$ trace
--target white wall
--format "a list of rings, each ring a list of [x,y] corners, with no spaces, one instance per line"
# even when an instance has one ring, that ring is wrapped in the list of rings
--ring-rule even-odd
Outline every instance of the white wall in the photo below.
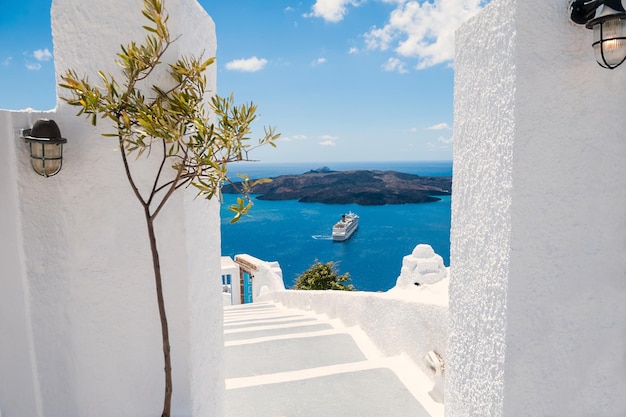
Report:
[[[275,291],[284,291],[285,289],[282,273],[279,263],[275,261],[270,262],[262,262],[258,267],[258,271],[254,274],[253,283],[253,300],[264,294]]]
[[[20,225],[22,220],[18,198],[18,172],[22,166],[28,163],[28,157],[24,148],[14,139],[13,122],[15,118],[18,123],[28,123],[27,114],[14,114],[0,110],[0,188],[2,196],[0,200],[0,280],[0,344],[0,411],[5,416],[16,416],[23,415],[34,416],[41,415],[39,389],[34,362],[30,315],[30,302],[25,272],[24,245]],[[25,156],[24,160],[16,161],[16,155]]]
[[[514,10],[509,3],[495,1],[457,33],[457,52],[455,62],[455,130],[451,241],[450,315],[446,388],[445,400],[447,416],[501,416],[505,345],[506,313],[505,307],[510,248],[511,161],[514,124],[513,92],[515,80],[515,71],[512,53],[515,37],[513,19]]]
[[[241,283],[239,266],[228,256],[221,256],[221,276],[229,274],[231,275],[231,284],[230,293],[224,293],[222,294],[224,306],[241,304]]]
[[[284,291],[285,289],[282,273],[279,263],[275,261],[264,261],[262,260],[247,254],[238,254],[234,257],[236,262],[242,262],[245,264],[253,266],[256,269],[251,273],[252,277],[252,300],[255,301],[265,294],[275,291]]]
[[[458,31],[455,70],[455,149],[451,257],[449,362],[446,391],[446,416],[626,416],[626,358],[625,354],[626,323],[626,186],[625,97],[626,66],[610,71],[596,65],[591,45],[592,32],[569,21],[566,2],[496,1]]]
[[[115,140],[99,136],[109,125],[101,120],[95,130],[86,120],[75,117],[76,110],[58,99],[55,113],[47,115],[57,122],[64,137],[68,138],[62,172],[48,179],[36,175],[30,167],[24,142],[15,138],[13,129],[29,127],[40,115],[35,114],[29,122],[27,113],[0,113],[3,120],[0,142],[4,176],[1,181],[3,198],[0,207],[8,217],[1,223],[3,256],[9,260],[1,273],[11,280],[2,280],[0,330],[9,329],[15,339],[1,341],[0,369],[9,368],[7,375],[17,374],[16,385],[0,392],[0,407],[3,417],[25,416],[68,416],[153,415],[161,411],[163,394],[163,364],[160,327],[144,216],[127,183]],[[214,416],[223,413],[222,332],[221,285],[210,278],[220,275],[219,205],[194,198],[194,191],[178,192],[156,221],[171,339],[174,376],[173,415]],[[118,73],[114,58],[121,43],[143,38],[140,2],[129,0],[54,0],[51,13],[57,76],[70,67],[97,83],[97,69]],[[213,22],[194,0],[168,1],[171,35],[182,35],[172,48],[167,58],[183,53],[215,55],[216,44]],[[136,173],[146,187],[155,160],[140,163]],[[215,90],[215,67],[208,72],[208,89]],[[6,360],[5,352],[19,352],[15,360]]]
[[[273,301],[278,302],[289,308],[313,311],[318,314],[323,314],[332,319],[338,319],[346,326],[358,326],[385,356],[405,355],[415,363],[433,383],[440,383],[440,376],[435,375],[423,360],[430,351],[434,351],[445,360],[447,356],[448,293],[449,278],[440,256],[435,254],[429,245],[420,244],[416,246],[410,255],[405,256],[397,285],[386,292],[381,292],[314,290],[285,290],[282,276],[269,276],[274,283],[267,284],[268,290],[255,295],[254,302]],[[258,266],[260,271],[255,272],[254,281],[261,275],[260,283],[267,282],[268,266],[277,266],[277,262],[267,263],[245,254],[236,256]],[[433,277],[441,272],[441,276],[437,280]],[[413,281],[421,282],[419,286],[415,286]]]
[[[424,358],[429,351],[435,351],[445,358],[447,351],[447,332],[448,312],[446,303],[438,303],[442,299],[436,293],[429,297],[429,290],[424,286],[416,297],[414,292],[410,297],[399,292],[376,293],[366,292],[294,290],[278,291],[261,295],[254,301],[277,301],[286,307],[313,311],[319,314],[324,314],[333,319],[340,319],[345,326],[358,326],[385,356],[406,355],[435,383],[435,378],[425,364]],[[428,299],[436,300],[432,304]]]

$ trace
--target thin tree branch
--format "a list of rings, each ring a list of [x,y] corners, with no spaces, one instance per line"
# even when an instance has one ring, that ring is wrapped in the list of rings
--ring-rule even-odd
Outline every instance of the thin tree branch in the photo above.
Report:
[[[140,81],[146,79],[152,72],[156,68],[158,63],[159,63],[161,58],[165,53],[171,44],[177,40],[181,35],[177,36],[172,42],[169,38],[169,32],[167,37],[164,42],[165,43],[164,47],[160,41],[159,46],[161,50],[154,61],[150,63],[148,67],[148,71],[141,75],[140,76],[141,72],[138,73],[136,77],[134,77],[136,81]]]
[[[184,186],[189,184],[193,178],[194,177],[186,177],[184,181],[181,181],[181,182],[177,184],[175,188],[178,189]]]
[[[163,154],[161,162],[154,181],[152,189],[150,193],[150,197],[147,202],[149,206],[157,192],[157,188],[159,180],[163,170],[167,157],[166,145],[165,140],[162,139],[163,149]]]
[[[182,164],[178,170],[175,178],[172,182],[169,189],[155,210],[151,215],[151,219],[154,219],[159,213],[164,206],[167,201],[176,189],[176,186],[182,174],[183,169]]]
[[[178,189],[186,185],[193,180],[193,178],[197,175],[193,174],[182,174],[180,177],[177,185],[175,185],[175,188]],[[155,192],[157,193],[166,188],[172,185],[175,181],[176,180],[172,180],[160,186]]]
[[[123,162],[124,169],[128,180],[135,195],[141,204],[144,208],[148,207],[148,203],[144,200],[139,191],[132,176],[127,158],[126,151],[124,147],[123,139],[120,134],[119,139],[120,150]],[[118,129],[119,132],[119,126]]]

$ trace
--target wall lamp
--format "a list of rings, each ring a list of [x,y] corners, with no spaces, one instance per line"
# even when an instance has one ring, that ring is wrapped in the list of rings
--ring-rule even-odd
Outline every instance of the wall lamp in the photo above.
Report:
[[[593,46],[597,62],[600,66],[610,69],[614,69],[624,62],[626,58],[626,11],[621,0],[573,0],[570,4],[570,14],[571,20],[578,24],[583,24],[589,29],[593,30]]]
[[[67,139],[61,137],[60,129],[54,120],[46,119],[39,119],[34,124],[32,128],[23,130],[21,136],[30,147],[30,152],[31,164],[34,170],[40,175],[47,177],[53,176],[61,170],[63,154],[63,144],[67,142]]]

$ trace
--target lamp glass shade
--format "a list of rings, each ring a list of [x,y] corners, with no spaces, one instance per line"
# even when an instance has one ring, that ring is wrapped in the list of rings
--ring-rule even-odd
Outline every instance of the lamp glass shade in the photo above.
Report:
[[[31,164],[34,170],[40,175],[47,177],[55,175],[61,170],[62,162],[62,153],[63,143],[47,143],[43,141],[30,141]]]
[[[608,19],[599,22],[593,26],[593,46],[597,62],[603,67],[613,69],[620,65],[626,58],[626,19],[621,17],[612,19]]]

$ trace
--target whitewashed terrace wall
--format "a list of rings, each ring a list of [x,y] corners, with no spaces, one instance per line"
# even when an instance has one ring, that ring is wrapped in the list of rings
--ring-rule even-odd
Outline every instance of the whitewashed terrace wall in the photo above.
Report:
[[[125,178],[115,140],[99,136],[109,125],[101,120],[96,130],[84,119],[75,117],[76,110],[59,99],[53,112],[0,112],[0,261],[2,266],[0,287],[0,409],[3,417],[54,416],[108,417],[115,415],[153,416],[161,412],[164,384],[160,329],[150,254],[142,211]],[[223,414],[224,391],[221,353],[223,344],[221,287],[217,279],[220,269],[219,211],[217,203],[194,199],[194,191],[177,192],[156,221],[172,344],[174,383],[173,416],[214,416]],[[143,39],[141,3],[133,0],[54,0],[51,12],[57,82],[60,74],[70,67],[97,83],[99,69],[117,74],[119,70],[114,61],[120,44]],[[168,1],[170,32],[179,37],[166,59],[182,54],[216,54],[215,24],[195,0]],[[55,119],[67,141],[62,172],[51,178],[40,177],[31,169],[26,146],[15,134],[15,129],[31,127],[33,122],[43,116]],[[144,186],[148,185],[155,160],[138,164],[136,173]],[[214,66],[208,73],[208,87],[215,92],[216,72]]]
[[[416,301],[385,293],[335,291],[306,291],[298,290],[276,291],[259,297],[254,301],[274,301],[280,303],[286,307],[312,311],[318,314],[323,314],[332,319],[339,319],[345,326],[358,326],[369,338],[384,356],[406,355],[435,383],[435,378],[424,362],[424,358],[429,351],[436,351],[445,359],[447,355],[447,330],[448,314],[447,303],[428,303],[428,290],[424,288],[423,298]]]
[[[592,32],[569,21],[567,1],[523,0],[495,0],[457,32],[455,70],[455,131],[451,250],[450,319],[446,389],[446,417],[526,416],[617,417],[626,416],[626,302],[626,117],[626,65],[611,72],[597,65],[592,51]]]

